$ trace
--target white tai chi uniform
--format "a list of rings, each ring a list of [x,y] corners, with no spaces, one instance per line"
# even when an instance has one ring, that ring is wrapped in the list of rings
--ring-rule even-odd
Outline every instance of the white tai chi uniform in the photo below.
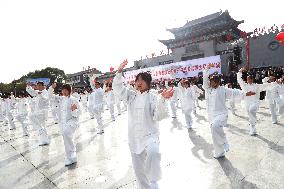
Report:
[[[209,70],[204,70],[203,75],[203,87],[205,90],[206,103],[207,103],[208,118],[209,124],[210,122],[213,144],[215,156],[213,157],[218,158],[224,156],[225,152],[229,150],[228,144],[225,133],[224,132],[223,127],[227,125],[228,113],[228,111],[226,105],[226,99],[230,99],[232,96],[240,98],[244,95],[243,94],[241,90],[233,89],[229,89],[222,86],[217,87],[216,89],[210,87],[209,72]]]
[[[178,93],[181,104],[181,107],[183,114],[184,112],[186,123],[187,128],[190,129],[192,128],[192,115],[191,115],[194,108],[194,93],[195,93],[194,89],[189,87],[187,88],[181,86],[181,83],[179,83],[178,86]]]
[[[229,105],[229,109],[233,115],[236,115],[235,110],[235,100],[232,96],[228,101]],[[229,88],[227,84],[226,87],[227,88]]]
[[[279,94],[280,98],[279,101],[279,107],[278,105],[279,109],[279,114],[283,116],[284,116],[284,84],[282,83],[280,84],[279,85]]]
[[[261,91],[265,91],[269,86],[269,84],[254,84],[256,83],[251,84],[245,83],[242,78],[242,74],[243,73],[239,72],[237,74],[237,80],[242,90],[245,94],[248,92],[254,92],[255,94],[256,95],[248,96],[244,95],[244,102],[247,113],[248,113],[250,130],[249,133],[250,135],[254,135],[256,134],[256,130],[255,125],[256,127],[257,119],[256,114],[259,108],[260,98],[260,93]]]
[[[196,114],[196,106],[200,107],[199,106],[198,98],[203,92],[200,88],[195,85],[190,85],[191,90],[193,91],[192,96],[193,94],[193,109],[192,109],[194,114]]]
[[[134,90],[130,90],[123,85],[123,78],[121,73],[117,73],[113,81],[113,88],[115,93],[120,95],[123,99],[127,100],[128,106],[128,141],[132,157],[133,166],[137,180],[138,185],[140,189],[147,189],[154,188],[158,181],[161,177],[161,170],[160,165],[161,155],[159,151],[159,133],[158,122],[168,116],[167,105],[164,99],[159,95],[154,94],[150,91],[142,93]]]
[[[103,125],[102,116],[103,110],[104,90],[101,88],[96,89],[92,81],[94,80],[90,80],[91,86],[93,90],[94,91],[90,94],[89,105],[89,112],[91,116],[92,120],[95,117],[97,121],[99,132],[102,132],[103,130]]]
[[[55,98],[53,94],[54,90],[51,86],[50,86],[48,90],[49,96],[50,104],[52,115],[54,119],[54,123],[57,124],[59,121],[59,100],[56,98]]]
[[[5,121],[5,110],[4,99],[0,98],[0,121],[4,123]]]
[[[115,121],[114,110],[115,98],[114,93],[112,90],[105,93],[105,99],[111,115],[111,119],[114,121]]]
[[[269,84],[269,87],[266,92],[266,97],[265,97],[269,104],[269,108],[271,113],[272,123],[277,123],[277,113],[276,106],[279,102],[280,98],[279,93],[280,87],[279,89],[279,84],[276,82],[267,83]],[[263,81],[264,84],[266,84],[268,79],[264,78]]]
[[[4,118],[5,116],[4,124],[7,124],[5,125],[9,124],[10,131],[11,130],[12,130],[16,128],[15,126],[13,113],[14,109],[12,100],[8,98],[7,98],[5,99],[4,100]]]
[[[31,112],[30,118],[31,118],[37,131],[39,136],[39,145],[46,145],[50,143],[45,126],[45,124],[47,119],[48,113],[49,99],[49,95],[47,90],[39,91],[42,93],[40,94],[37,93],[40,92],[33,89],[29,86],[27,86],[26,90],[30,95],[34,97],[35,102],[34,106],[34,110],[35,111]]]
[[[87,102],[88,104],[88,94],[87,96],[88,92],[87,94],[82,93],[81,96],[81,104],[84,111],[87,112],[87,106],[88,108]]]
[[[27,102],[25,98],[19,98],[18,100],[17,98],[16,109],[16,118],[20,123],[22,126],[23,132],[23,136],[28,136],[28,125],[27,121],[28,111],[28,107]]]
[[[73,163],[77,162],[76,152],[76,148],[73,141],[74,134],[76,130],[79,126],[79,116],[81,112],[79,103],[78,99],[72,96],[68,97],[63,96],[58,98],[60,98],[60,107],[59,105],[60,111],[60,125],[64,142],[65,150],[67,159],[65,165],[70,165]],[[71,106],[73,105],[77,105],[77,109],[73,111],[72,112]]]

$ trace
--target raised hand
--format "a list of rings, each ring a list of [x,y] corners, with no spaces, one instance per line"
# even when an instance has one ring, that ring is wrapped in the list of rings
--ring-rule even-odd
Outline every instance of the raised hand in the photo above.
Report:
[[[76,103],[75,105],[74,103],[71,107],[71,110],[74,111],[77,109]]]
[[[128,63],[128,60],[127,59],[122,62],[124,63],[121,63],[119,67],[117,72],[119,73],[123,72],[122,71]]]
[[[239,72],[243,72],[246,71],[245,67],[242,67],[239,71]]]
[[[168,99],[172,97],[174,93],[174,89],[173,88],[166,90],[165,90],[160,94],[166,99]]]

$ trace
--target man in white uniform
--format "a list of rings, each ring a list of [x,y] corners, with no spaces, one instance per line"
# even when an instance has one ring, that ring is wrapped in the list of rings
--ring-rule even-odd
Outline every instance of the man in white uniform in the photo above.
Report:
[[[137,90],[130,90],[123,85],[123,78],[121,73],[123,68],[127,65],[127,61],[124,61],[119,68],[113,82],[113,88],[116,94],[118,94],[123,97],[123,99],[127,100],[128,106],[128,140],[131,153],[133,166],[137,180],[139,189],[158,189],[157,181],[161,178],[161,170],[160,165],[161,155],[159,151],[159,133],[158,122],[168,116],[167,105],[164,99],[169,98],[173,95],[173,90],[161,92],[161,95],[154,94],[150,92],[151,81],[152,79],[150,73],[141,73],[137,75],[135,85]]]
[[[96,118],[98,126],[98,134],[102,134],[104,133],[102,117],[103,109],[104,92],[101,86],[100,82],[96,81],[94,85],[94,79],[92,78],[91,77],[90,82],[93,91],[92,91],[91,95],[90,93],[89,109],[90,114]]]
[[[22,126],[23,132],[23,136],[28,136],[28,125],[27,121],[28,111],[28,107],[26,99],[24,95],[25,94],[20,94],[19,97],[19,99],[17,99],[16,108],[16,117],[18,121],[19,121]]]
[[[275,124],[277,123],[277,116],[276,111],[277,107],[276,106],[279,102],[280,101],[279,90],[279,85],[276,81],[276,77],[275,77],[274,73],[270,73],[269,75],[269,79],[263,79],[263,83],[265,84],[268,83],[270,84],[269,87],[266,92],[266,100],[267,100],[269,104],[269,108],[271,113],[272,123]]]
[[[190,83],[188,80],[184,80],[184,78],[178,85],[178,93],[181,104],[181,108],[183,113],[184,113],[186,122],[186,125],[188,129],[192,129],[192,118],[191,114],[194,109],[194,93],[195,93],[194,89],[190,87]]]
[[[232,96],[241,98],[244,94],[239,90],[234,89],[230,89],[220,86],[220,79],[217,75],[209,77],[209,70],[213,65],[209,64],[206,69],[203,73],[203,89],[205,90],[205,94],[207,105],[208,116],[208,120],[210,124],[212,136],[214,151],[214,158],[221,158],[225,156],[225,152],[229,151],[229,145],[224,132],[223,127],[227,125],[228,111],[226,105],[226,99],[230,99]]]
[[[30,116],[33,121],[39,136],[39,146],[48,145],[50,142],[45,126],[48,114],[49,99],[48,97],[49,95],[45,87],[43,82],[38,82],[37,85],[37,90],[35,90],[29,85],[27,85],[26,90],[30,95],[34,97],[35,103],[35,105],[34,110]]]
[[[74,138],[74,134],[76,130],[79,126],[79,117],[81,112],[78,99],[72,96],[71,94],[72,90],[70,85],[66,84],[62,86],[62,96],[53,95],[53,91],[54,89],[52,85],[50,88],[50,92],[53,97],[60,101],[59,110],[60,108],[60,125],[64,142],[65,151],[67,159],[66,160],[65,165],[68,166],[73,164],[77,162],[76,149],[73,139]]]
[[[48,92],[50,96],[49,95],[50,105],[51,109],[53,118],[54,118],[54,123],[57,124],[58,124],[59,114],[59,103],[58,99],[56,99],[53,95],[54,89],[55,89],[57,85],[56,82],[53,82],[51,86],[49,87]],[[52,92],[50,91],[51,89],[52,91]]]
[[[244,97],[244,101],[246,110],[248,114],[249,120],[249,125],[250,129],[249,134],[252,135],[256,135],[256,127],[257,119],[256,114],[259,108],[260,98],[260,92],[263,91],[267,90],[271,85],[267,83],[263,84],[258,84],[254,83],[254,80],[252,75],[248,75],[247,78],[247,82],[246,82],[242,79],[242,75],[243,71],[247,71],[243,68],[237,73],[237,80],[242,90],[246,95]]]

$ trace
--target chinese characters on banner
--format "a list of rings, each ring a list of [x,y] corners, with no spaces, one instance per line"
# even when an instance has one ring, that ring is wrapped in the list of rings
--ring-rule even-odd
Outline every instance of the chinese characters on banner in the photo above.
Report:
[[[219,54],[218,56],[214,56],[203,58],[185,61],[174,63],[163,65],[152,67],[136,70],[125,72],[124,76],[126,82],[130,82],[135,80],[136,75],[141,72],[150,72],[153,80],[169,79],[184,78],[191,77],[195,77],[199,74],[205,69],[208,64],[212,64],[215,66],[214,67],[210,69],[210,73],[218,72],[220,75],[221,71],[221,60]]]

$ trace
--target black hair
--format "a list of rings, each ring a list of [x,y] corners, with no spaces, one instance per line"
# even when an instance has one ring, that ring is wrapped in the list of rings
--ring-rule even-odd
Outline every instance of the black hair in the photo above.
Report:
[[[152,80],[152,77],[150,73],[146,72],[142,72],[140,73],[136,76],[135,83],[139,78],[140,76],[142,80],[145,81],[149,88],[150,88]]]
[[[184,83],[184,84],[188,84],[186,85],[190,86],[190,84],[189,80],[185,80]]]
[[[221,83],[221,78],[218,76],[220,75],[214,74],[210,76],[210,80],[214,80],[215,81]]]
[[[36,85],[39,85],[44,86],[44,82],[40,81],[36,83],[38,84]]]
[[[65,84],[62,86],[62,90],[66,89],[69,93],[70,95],[72,90],[72,89],[70,85],[69,84]]]

